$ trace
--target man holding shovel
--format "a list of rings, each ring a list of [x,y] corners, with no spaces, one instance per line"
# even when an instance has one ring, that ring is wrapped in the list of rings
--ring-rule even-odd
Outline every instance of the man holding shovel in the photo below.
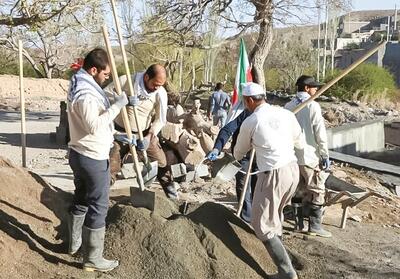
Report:
[[[169,198],[176,199],[178,195],[169,170],[167,164],[166,155],[162,149],[157,135],[158,135],[162,128],[166,124],[167,104],[167,92],[163,86],[166,81],[166,72],[164,66],[157,64],[153,64],[144,72],[140,72],[132,75],[133,87],[136,96],[130,98],[132,104],[136,107],[139,126],[138,128],[134,117],[133,107],[127,107],[128,115],[133,133],[137,135],[139,127],[143,133],[143,141],[138,140],[137,144],[137,148],[142,151],[146,151],[148,156],[151,161],[158,161],[157,177],[165,193]],[[129,145],[116,140],[110,154],[112,168],[111,173],[114,180],[116,175],[121,169],[123,159],[129,152]],[[120,114],[115,120],[115,129],[120,132],[125,133],[122,117]],[[127,76],[120,76],[120,80],[122,88],[125,92],[128,90]],[[113,88],[114,84],[110,84],[107,88]]]
[[[313,101],[295,115],[304,133],[306,143],[304,150],[304,156],[298,156],[300,172],[302,178],[296,196],[302,200],[303,208],[298,210],[299,224],[299,229],[303,229],[302,219],[304,215],[309,217],[309,225],[308,234],[324,237],[332,237],[331,233],[322,228],[322,223],[323,205],[325,202],[325,182],[328,176],[325,171],[329,169],[330,165],[326,129],[320,106],[316,101]],[[314,80],[314,77],[304,75],[299,77],[296,83],[298,91],[296,95],[290,102],[285,105],[285,108],[292,110],[315,94],[322,85]]]
[[[69,149],[69,163],[74,175],[75,192],[73,204],[70,209],[69,232],[69,254],[76,254],[82,243],[83,251],[83,268],[88,271],[100,271],[104,272],[112,270],[119,265],[118,260],[108,260],[103,258],[105,230],[105,221],[108,209],[110,172],[109,165],[109,154],[113,139],[114,128],[113,121],[123,107],[128,104],[128,97],[124,94],[115,96],[113,105],[111,104],[101,86],[109,78],[110,69],[107,51],[97,48],[87,54],[84,60],[82,68],[72,77],[68,97],[68,112],[70,136]]]
[[[293,113],[279,107],[271,106],[265,102],[265,94],[263,89],[260,85],[253,83],[247,83],[243,88],[244,103],[247,109],[253,113],[242,124],[234,150],[234,157],[239,161],[251,148],[255,149],[259,172],[253,199],[251,223],[258,238],[262,241],[278,269],[278,278],[298,279],[288,254],[281,241],[283,216],[283,209],[290,201],[296,190],[299,179],[299,171],[294,148],[303,149],[303,141],[300,127]]]

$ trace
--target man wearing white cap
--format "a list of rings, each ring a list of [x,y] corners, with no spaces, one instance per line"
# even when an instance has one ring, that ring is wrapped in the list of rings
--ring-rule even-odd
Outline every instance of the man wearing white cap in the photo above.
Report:
[[[258,238],[262,241],[278,269],[278,278],[298,278],[287,252],[280,239],[282,234],[283,208],[289,204],[298,184],[299,178],[299,171],[294,148],[302,149],[304,144],[300,127],[294,114],[282,108],[269,105],[265,101],[265,94],[263,89],[260,85],[253,83],[246,83],[243,88],[244,103],[247,109],[253,113],[243,122],[234,150],[234,156],[238,161],[253,147],[256,152],[257,164],[259,171],[253,199],[251,223]]]

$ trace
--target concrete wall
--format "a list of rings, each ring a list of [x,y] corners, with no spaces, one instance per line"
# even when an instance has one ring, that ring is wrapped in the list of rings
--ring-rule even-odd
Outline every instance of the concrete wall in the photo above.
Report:
[[[384,150],[385,144],[384,122],[381,120],[374,120],[372,121],[367,121],[356,123],[346,124],[339,127],[332,128],[327,130],[328,138],[328,147],[332,150],[350,155],[357,155],[365,153]]]
[[[400,146],[400,122],[395,122],[385,125],[385,142],[393,145]]]

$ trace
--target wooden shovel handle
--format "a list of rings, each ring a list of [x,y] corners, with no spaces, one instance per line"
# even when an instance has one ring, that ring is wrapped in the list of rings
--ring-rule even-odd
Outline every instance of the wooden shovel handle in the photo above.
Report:
[[[102,31],[108,55],[113,79],[116,91],[118,95],[122,94],[121,86],[116,68],[113,54],[111,45],[108,34],[107,27],[103,25]],[[138,157],[136,149],[133,145],[129,144],[131,154],[133,158],[134,168],[137,176],[140,189],[144,192],[145,188],[144,183],[139,164]],[[121,110],[123,121],[124,127],[128,138],[130,141],[133,137],[127,112],[125,105]]]
[[[128,90],[127,95],[130,96],[134,96],[137,94],[134,90],[130,71],[128,63],[128,61],[125,49],[123,39],[116,7],[115,2],[115,0],[110,0],[113,12],[113,15],[116,27],[119,42],[123,60],[125,71],[127,78],[128,86]],[[137,109],[134,105],[133,108],[133,114],[137,129],[139,138],[142,142],[143,140],[143,134],[139,124],[138,117]],[[146,151],[142,151],[146,166],[147,165],[149,164],[149,160]]]

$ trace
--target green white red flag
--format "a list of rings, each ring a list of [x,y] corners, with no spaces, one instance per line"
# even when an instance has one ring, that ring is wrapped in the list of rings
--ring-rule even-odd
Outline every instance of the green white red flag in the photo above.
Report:
[[[238,63],[233,94],[232,99],[232,105],[235,105],[237,102],[242,100],[242,90],[241,85],[242,83],[251,82],[252,80],[251,70],[246,49],[245,44],[243,39],[241,39],[240,46],[240,50]]]

